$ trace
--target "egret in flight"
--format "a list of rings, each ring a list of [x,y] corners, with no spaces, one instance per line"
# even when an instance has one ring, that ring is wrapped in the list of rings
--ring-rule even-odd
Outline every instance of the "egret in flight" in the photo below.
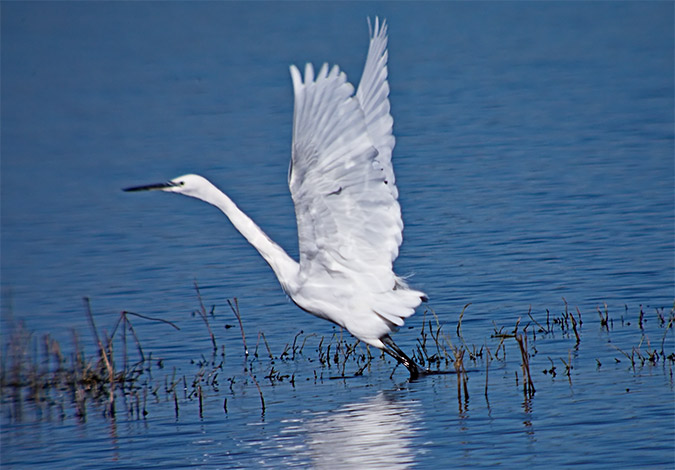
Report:
[[[387,24],[376,19],[370,33],[369,50],[357,93],[337,65],[330,68],[325,63],[316,74],[311,64],[305,66],[304,79],[296,66],[290,66],[294,95],[292,150],[288,181],[295,208],[299,243],[299,263],[293,259],[271,239],[219,189],[202,176],[187,174],[164,183],[127,188],[126,191],[158,190],[181,194],[202,200],[219,208],[272,268],[285,292],[299,308],[337,324],[365,343],[385,351],[408,369],[412,379],[430,372],[415,363],[392,341],[391,336],[427,297],[423,292],[411,288],[392,269],[402,241],[403,226],[391,158],[395,142],[392,131],[387,74]]]

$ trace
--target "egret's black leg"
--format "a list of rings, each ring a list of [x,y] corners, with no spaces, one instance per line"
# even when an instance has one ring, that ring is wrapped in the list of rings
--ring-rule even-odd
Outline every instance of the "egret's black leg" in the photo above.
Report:
[[[386,335],[380,339],[385,345],[384,351],[406,367],[410,374],[410,379],[413,380],[417,379],[422,374],[426,373],[427,370],[418,365],[411,359],[397,346],[389,335]]]

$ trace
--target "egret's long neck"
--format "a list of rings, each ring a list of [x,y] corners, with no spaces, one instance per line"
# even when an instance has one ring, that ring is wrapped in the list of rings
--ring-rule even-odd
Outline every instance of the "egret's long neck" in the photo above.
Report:
[[[230,198],[213,185],[209,183],[208,187],[202,188],[199,193],[194,196],[219,208],[229,219],[234,226],[261,255],[274,271],[283,289],[290,295],[297,283],[299,264],[288,255],[285,250],[269,238],[257,224],[241,210],[237,206]]]

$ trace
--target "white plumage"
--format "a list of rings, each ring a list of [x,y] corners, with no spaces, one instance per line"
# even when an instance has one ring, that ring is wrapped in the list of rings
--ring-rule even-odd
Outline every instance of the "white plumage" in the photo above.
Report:
[[[286,293],[300,307],[308,312],[336,323],[367,344],[383,349],[408,367],[413,377],[418,374],[417,366],[395,346],[388,335],[404,323],[424,298],[424,293],[411,289],[393,272],[393,262],[398,255],[403,226],[391,158],[395,140],[392,133],[393,120],[390,110],[387,76],[387,26],[376,19],[371,34],[367,58],[360,84],[355,93],[344,72],[324,64],[316,74],[311,64],[305,65],[304,78],[295,66],[290,67],[295,100],[293,127],[292,155],[288,178],[297,220],[300,260],[294,261],[224,194],[202,176],[185,175],[161,184],[136,187],[127,190],[159,189],[201,199],[220,208],[242,234],[260,253],[273,269]]]

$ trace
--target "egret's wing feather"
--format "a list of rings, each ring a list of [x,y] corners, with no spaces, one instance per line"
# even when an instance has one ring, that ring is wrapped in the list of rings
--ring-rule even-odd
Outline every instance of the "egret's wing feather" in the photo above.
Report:
[[[304,83],[299,70],[292,65],[291,72],[295,96],[292,160],[289,172],[289,185],[295,205],[298,228],[301,270],[309,273],[315,269],[333,273],[367,273],[383,291],[393,289],[397,280],[391,268],[402,239],[402,222],[391,166],[391,151],[393,144],[387,95],[385,37],[381,33],[372,40],[362,83],[365,108],[342,72],[335,66],[329,71],[325,64],[315,76],[311,65],[305,66]]]
[[[387,23],[383,20],[381,24],[376,16],[374,27],[371,31],[371,36],[367,58],[363,73],[356,93],[356,97],[364,113],[367,129],[373,143],[379,154],[378,158],[382,165],[387,179],[391,183],[389,187],[396,198],[398,196],[395,181],[394,173],[391,161],[392,153],[395,143],[395,139],[392,133],[393,123],[393,118],[390,113],[389,92],[387,61],[388,57],[387,46]]]

